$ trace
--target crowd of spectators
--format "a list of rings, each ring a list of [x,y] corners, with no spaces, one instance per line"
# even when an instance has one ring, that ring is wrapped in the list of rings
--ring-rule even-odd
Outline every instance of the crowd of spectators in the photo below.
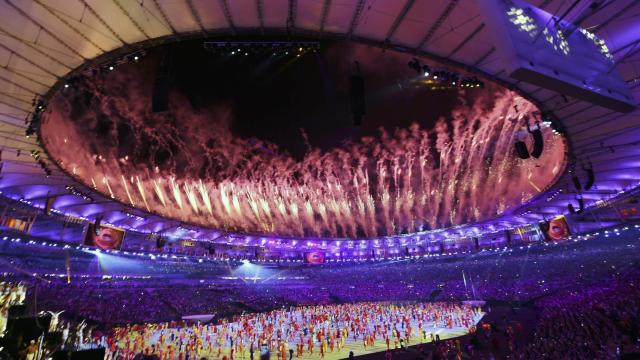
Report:
[[[527,346],[514,346],[514,351],[528,358],[596,358],[635,350],[638,336],[640,258],[637,254],[638,232],[632,229],[617,236],[601,236],[585,240],[498,249],[457,256],[314,266],[293,264],[227,264],[138,259],[109,263],[110,259],[84,255],[70,260],[72,267],[69,277],[33,277],[23,274],[37,269],[64,270],[64,259],[38,253],[27,259],[7,252],[1,256],[6,269],[21,267],[27,271],[8,275],[14,282],[23,281],[34,295],[27,298],[31,310],[65,311],[63,317],[79,321],[86,319],[107,328],[128,323],[161,322],[179,319],[185,315],[212,314],[218,319],[248,312],[261,312],[288,306],[373,301],[483,300],[529,302],[539,309],[540,317]],[[131,275],[116,279],[112,274]]]
[[[614,279],[601,283],[596,286],[578,290],[562,291],[555,295],[540,299],[537,303],[541,316],[530,343],[524,350],[528,358],[547,359],[603,359],[616,358],[625,353],[640,353],[640,347],[638,341],[638,325],[640,321],[640,271],[632,270]]]

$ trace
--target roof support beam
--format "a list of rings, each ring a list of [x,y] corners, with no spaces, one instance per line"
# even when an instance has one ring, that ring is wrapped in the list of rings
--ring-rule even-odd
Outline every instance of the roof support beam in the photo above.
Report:
[[[18,145],[12,145],[14,144],[9,145],[5,144],[3,149],[12,149],[16,150],[16,158],[20,155],[17,154],[18,151],[23,151],[28,147],[30,151],[36,144],[32,141],[25,141],[25,136],[15,133],[17,134],[7,134],[12,136],[0,135],[0,138],[17,143],[21,145],[25,145],[25,147],[21,147]],[[29,112],[25,110],[26,113],[30,113]],[[3,174],[7,174],[5,171]],[[19,108],[13,107],[17,109]],[[35,161],[33,164],[35,165]]]
[[[622,171],[620,170],[634,171],[640,169],[640,166],[630,166],[623,168],[605,169],[601,169],[597,170],[596,175],[597,176],[602,177],[603,174],[607,174],[610,173],[615,175],[620,173]],[[600,180],[602,181],[617,181],[618,179],[614,177],[615,178],[606,178]],[[636,176],[635,179],[639,179],[640,177]]]
[[[257,12],[260,28],[261,33],[264,34],[264,27],[263,0],[256,0],[256,4]]]
[[[14,109],[22,111],[26,113],[28,113],[31,111],[17,106],[10,103],[8,103],[2,100],[0,100],[0,104],[10,107]]]
[[[583,9],[581,13],[573,20],[571,25],[574,30],[580,27],[586,20],[595,15],[604,9],[608,6],[614,3],[617,0],[609,0],[608,2],[604,0],[599,3],[594,1],[589,7]],[[566,36],[566,37],[570,36],[571,31]]]
[[[639,53],[640,53],[640,49],[633,49],[637,47],[638,43],[636,43],[633,48],[632,48],[623,56],[616,61],[618,65],[619,64],[624,63],[632,60],[632,57]],[[611,72],[615,66],[608,71]],[[633,59],[634,61],[637,59]],[[640,38],[639,41],[640,43]]]
[[[485,60],[495,52],[495,47],[492,47],[491,49],[484,54],[475,62],[474,62],[473,66],[476,67],[480,66]]]
[[[33,45],[34,44],[38,44],[26,40],[19,37],[7,31],[7,30],[0,26],[0,34],[4,35],[13,39],[28,47],[39,54],[52,61],[60,65],[69,71],[73,69],[72,67],[62,62],[57,58],[53,56]]]
[[[543,100],[540,100],[541,103],[546,103],[557,97],[561,96],[561,94],[555,94],[551,96],[550,97]]]
[[[162,7],[158,0],[152,0],[153,3],[160,13],[163,19],[174,35],[178,35],[178,33],[175,28],[172,22]]]
[[[137,29],[138,31],[144,35],[147,39],[151,38],[149,35],[143,28],[125,8],[120,4],[119,0],[112,0],[121,11],[130,21]]]
[[[359,0],[354,11],[349,28],[347,35],[348,40],[349,38],[350,40],[352,36],[354,31],[358,24],[364,7],[365,1],[366,0]]]
[[[229,0],[220,0],[220,2],[224,15],[229,27],[230,28],[233,35],[237,34],[236,28],[229,8],[228,1]]]
[[[594,170],[597,174],[597,167],[611,164],[613,162],[620,162],[624,163],[626,159],[627,160],[637,160],[639,154],[632,151],[627,150],[624,154],[615,154],[618,155],[623,155],[621,156],[612,156],[613,152],[611,152],[610,148],[604,147],[605,148],[597,147],[596,150],[607,150],[607,152],[601,152],[594,155],[589,155],[588,158],[589,162],[594,166]],[[632,143],[630,144],[622,144],[622,146],[634,148],[637,144]]]
[[[546,8],[553,0],[544,0],[538,7],[542,9]]]
[[[450,58],[454,55],[460,50],[480,32],[485,27],[485,23],[481,23],[478,27],[474,29],[474,31],[467,36],[456,48],[454,48],[448,56]]]
[[[1,67],[1,68],[17,76],[32,82],[41,86],[47,89],[49,89],[52,85],[45,84],[38,80],[34,79],[31,78],[25,75],[21,72],[6,65],[2,66]]]
[[[15,82],[7,78],[0,74],[0,81],[3,81],[14,86],[23,90],[34,94],[40,96],[42,96],[43,95],[39,92],[28,88],[21,84]]]
[[[627,114],[619,115],[621,114],[617,112],[612,110],[603,114],[599,114],[595,116],[592,116],[581,121],[580,124],[574,126],[572,130],[572,134],[584,130],[579,128],[581,127],[579,126],[583,126],[595,121],[601,121],[605,118],[612,115],[616,115],[612,118],[606,120],[608,121],[620,118]],[[590,129],[598,126],[599,125],[594,126],[591,125],[585,129]]]
[[[30,64],[42,71],[46,74],[56,79],[56,80],[60,78],[57,74],[54,73],[42,66],[36,63],[27,57],[18,53],[12,49],[1,43],[0,42],[0,47],[4,49],[10,53]]]
[[[587,141],[592,140],[589,142],[580,142],[574,141],[574,147],[577,149],[599,144],[603,143],[608,138],[629,132],[640,128],[639,126],[635,125],[631,125],[631,126],[618,130],[604,132],[589,136]],[[600,126],[605,123],[611,122],[627,115],[628,114],[624,114],[611,118],[603,120],[592,126],[582,129],[578,131],[571,132],[571,135],[579,134],[593,129]],[[611,113],[599,117],[602,118],[615,113],[616,112]],[[615,148],[615,146],[606,146],[605,144],[604,148]]]
[[[319,30],[321,36],[323,32],[326,24],[326,20],[328,16],[329,11],[331,4],[332,0],[325,0],[324,2],[321,19]]]
[[[586,107],[582,109],[575,111],[572,113],[565,115],[561,116],[561,119],[564,120],[575,116],[583,113],[588,110],[593,108],[597,106],[595,105],[591,104]]]
[[[33,0],[46,10],[53,16],[72,30],[86,41],[99,50],[103,53],[108,52],[106,50],[92,40],[81,31],[74,26],[52,9],[52,8],[45,4],[40,0]]]
[[[459,2],[459,0],[451,0],[447,6],[440,15],[436,21],[429,29],[423,38],[420,42],[416,47],[415,50],[422,48],[427,42],[431,40],[436,31],[437,31],[457,5]]]
[[[529,95],[533,95],[540,91],[544,90],[544,88],[540,87],[538,87],[538,88],[532,91],[528,92]]]
[[[617,53],[630,47],[632,48],[629,52],[633,51],[633,49],[639,42],[640,44],[640,38],[637,39],[617,49],[611,51],[610,53],[613,55]],[[621,61],[619,60],[618,60],[616,61]]]
[[[297,2],[297,0],[289,0],[288,3],[288,13],[286,22],[286,26],[287,32],[291,34],[295,32],[296,24]]]
[[[85,5],[85,9],[86,9],[102,23],[111,33],[115,38],[123,44],[125,45],[129,44],[107,23],[86,1],[87,0],[79,0]]]
[[[57,35],[52,32],[44,26],[37,21],[23,10],[19,7],[14,4],[11,0],[3,0],[8,4],[15,10],[20,13],[23,17],[33,23],[50,36],[71,52],[80,58],[85,61],[89,59],[79,53],[76,49],[65,42]]]
[[[193,18],[199,27],[202,32],[206,34],[206,30],[202,22],[199,14],[197,10],[193,4],[192,0],[186,0],[186,3],[190,11]]]
[[[20,102],[27,105],[27,106],[31,106],[31,102],[23,99],[10,93],[4,92],[5,91],[0,91],[0,96],[4,96],[13,100],[16,101]]]
[[[597,30],[604,28],[608,25],[613,21],[618,18],[622,15],[626,13],[631,9],[639,4],[640,4],[640,2],[636,1],[631,1],[629,4],[617,12],[609,18],[602,23],[597,25]]]
[[[389,41],[408,12],[413,5],[415,1],[416,0],[407,0],[407,1],[399,14],[395,19],[392,25],[388,31],[385,37],[386,41]]]
[[[27,123],[26,119],[16,116],[20,114],[7,113],[5,112],[0,112],[0,122],[4,123],[8,125],[13,126],[20,128],[24,128],[26,127],[21,124],[16,124],[6,120],[2,119],[3,117],[17,121]]]
[[[554,113],[559,115],[558,112],[569,108],[581,102],[582,101],[576,100],[570,100],[565,96],[566,101],[565,99],[564,104],[563,104],[553,109]],[[587,108],[584,110],[589,109],[594,107],[597,105],[592,104]],[[564,119],[567,116],[561,115],[563,116],[559,116]]]

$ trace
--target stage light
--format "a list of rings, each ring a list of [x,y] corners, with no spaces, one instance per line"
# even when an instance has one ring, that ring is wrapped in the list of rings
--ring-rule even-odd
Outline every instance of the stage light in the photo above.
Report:
[[[109,66],[109,70],[111,71],[115,69],[114,68],[113,66]]]
[[[64,86],[65,88],[69,88],[69,84],[65,84]]]
[[[138,56],[134,56],[134,61],[138,61],[139,59],[139,57]]]
[[[427,77],[430,75],[431,71],[428,65],[423,65],[422,68],[423,73],[424,71],[424,76]]]
[[[232,50],[231,55],[235,55],[235,51],[233,51]]]

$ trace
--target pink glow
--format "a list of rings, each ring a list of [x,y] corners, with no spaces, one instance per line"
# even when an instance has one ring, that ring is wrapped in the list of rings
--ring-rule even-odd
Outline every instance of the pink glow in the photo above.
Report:
[[[537,107],[511,92],[491,85],[470,103],[463,102],[451,113],[452,121],[438,120],[432,129],[422,128],[417,124],[390,132],[381,129],[378,136],[363,138],[325,152],[312,148],[300,161],[281,151],[277,145],[254,139],[239,138],[230,131],[232,112],[227,105],[213,105],[206,111],[194,111],[185,99],[172,93],[171,101],[172,117],[149,112],[149,92],[124,74],[113,74],[108,82],[98,77],[88,89],[95,112],[73,121],[71,97],[60,92],[50,101],[42,129],[44,145],[62,167],[88,185],[127,204],[178,220],[230,231],[288,236],[369,237],[399,234],[462,224],[491,218],[525,202],[550,185],[564,169],[566,148],[563,139],[544,127],[545,149],[540,159],[521,160],[514,154],[513,143],[523,131],[523,118],[537,119]],[[154,163],[132,164],[128,156],[117,153],[115,126],[125,122],[132,125],[135,142],[139,142],[142,135],[157,142],[156,149],[173,143],[176,150],[159,168]],[[103,139],[82,129],[104,115],[112,125],[110,134]],[[206,166],[209,175],[202,178],[197,174]]]

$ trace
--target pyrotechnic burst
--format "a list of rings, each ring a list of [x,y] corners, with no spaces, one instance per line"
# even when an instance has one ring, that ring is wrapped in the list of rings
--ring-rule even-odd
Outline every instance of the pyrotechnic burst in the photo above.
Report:
[[[159,114],[149,111],[149,94],[128,82],[115,86],[96,78],[74,94],[56,95],[50,102],[43,126],[45,144],[50,153],[78,177],[105,194],[126,203],[174,219],[225,230],[252,233],[271,233],[285,236],[352,237],[371,237],[415,232],[476,221],[495,216],[528,200],[549,184],[563,167],[565,146],[562,139],[544,127],[545,151],[540,159],[521,160],[514,154],[513,144],[526,119],[532,122],[538,118],[536,106],[507,90],[487,93],[470,103],[460,103],[448,119],[440,118],[433,128],[424,128],[417,124],[393,131],[381,130],[377,136],[363,138],[326,151],[311,148],[302,159],[297,159],[267,141],[239,138],[230,130],[231,112],[224,105],[198,112],[179,96],[172,96],[171,113]],[[78,108],[75,97],[90,99],[84,108]]]

